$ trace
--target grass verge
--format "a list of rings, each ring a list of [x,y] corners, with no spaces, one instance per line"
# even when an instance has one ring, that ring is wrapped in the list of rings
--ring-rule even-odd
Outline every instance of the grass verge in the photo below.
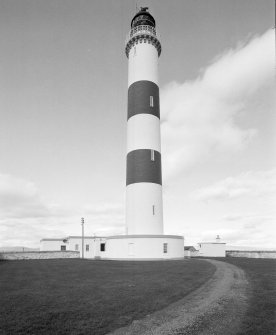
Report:
[[[237,266],[241,268],[245,271],[249,284],[249,307],[242,324],[240,331],[237,335],[271,335],[276,334],[276,319],[275,315],[276,307],[276,259],[261,259],[239,258],[229,258],[219,259]]]
[[[0,261],[0,334],[7,334],[88,334],[99,335],[130,324],[133,320],[142,318],[149,314],[161,309],[183,297],[199,287],[213,275],[216,267],[203,260],[144,262],[95,261],[75,259],[57,260]]]

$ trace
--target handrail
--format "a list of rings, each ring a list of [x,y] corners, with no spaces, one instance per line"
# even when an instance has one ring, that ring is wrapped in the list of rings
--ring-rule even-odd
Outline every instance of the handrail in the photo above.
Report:
[[[137,35],[145,34],[153,36],[157,38],[158,39],[160,39],[160,37],[158,33],[154,27],[146,25],[140,25],[131,29],[129,33],[127,34],[126,39],[126,43],[133,37]]]

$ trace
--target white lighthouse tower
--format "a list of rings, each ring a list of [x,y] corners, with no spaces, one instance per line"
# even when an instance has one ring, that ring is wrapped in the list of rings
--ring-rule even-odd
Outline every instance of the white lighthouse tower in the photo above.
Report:
[[[127,154],[126,161],[127,165],[126,186],[126,235],[112,236],[107,237],[101,242],[104,246],[101,257],[107,259],[132,259],[136,260],[143,259],[178,259],[184,257],[184,249],[183,236],[169,235],[164,235],[163,226],[162,183],[161,158],[159,93],[158,80],[158,59],[161,53],[161,45],[155,25],[155,20],[146,7],[142,7],[131,21],[131,29],[127,36],[125,48],[125,52],[128,59],[128,99],[127,122]]]
[[[155,20],[146,8],[142,8],[131,21],[131,30],[127,37],[125,52],[128,59],[128,98],[127,131],[127,152],[126,205],[126,222],[128,234],[163,234],[163,215],[161,159],[160,126],[159,92],[158,81],[158,58],[161,53],[161,45],[155,27]]]
[[[86,244],[86,257],[119,260],[143,260],[180,259],[184,258],[184,236],[170,235],[164,235],[163,226],[162,181],[160,131],[160,119],[158,73],[158,60],[161,53],[160,39],[156,30],[154,17],[148,12],[148,7],[142,7],[138,13],[134,16],[131,22],[131,29],[127,36],[125,48],[125,52],[128,59],[128,99],[127,122],[127,156],[126,161],[127,165],[126,186],[126,235],[98,237],[86,237],[86,243],[90,242],[90,247]],[[60,243],[68,240],[69,247],[78,246],[76,242],[81,241],[81,237],[71,236],[66,239],[42,240],[42,250],[65,250],[66,246]]]

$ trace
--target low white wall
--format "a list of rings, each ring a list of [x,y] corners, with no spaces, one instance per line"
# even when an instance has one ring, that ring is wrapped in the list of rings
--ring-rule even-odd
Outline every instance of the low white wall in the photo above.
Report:
[[[135,260],[144,259],[179,259],[184,257],[184,242],[183,237],[163,236],[153,237],[155,236],[128,236],[127,235],[120,237],[115,237],[107,238],[106,243],[106,248],[105,252],[101,252],[101,258],[108,259],[131,259]],[[164,243],[167,243],[167,253],[164,253]]]
[[[80,256],[79,252],[67,251],[34,251],[30,252],[10,252],[0,253],[0,260],[22,260],[41,259],[49,259],[70,258],[79,258]]]
[[[226,256],[229,257],[236,257],[255,258],[271,258],[275,259],[276,257],[276,250],[274,251],[243,251],[237,250],[231,251],[233,250],[229,250],[227,251],[226,252]]]

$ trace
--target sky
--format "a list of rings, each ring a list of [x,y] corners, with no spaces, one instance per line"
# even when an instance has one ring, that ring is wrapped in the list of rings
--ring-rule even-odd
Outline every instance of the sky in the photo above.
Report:
[[[81,235],[81,217],[85,217],[85,235],[112,235],[125,233],[125,196],[127,101],[127,59],[124,52],[125,39],[137,7],[147,6],[154,17],[161,37],[162,51],[159,61],[159,73],[163,183],[164,233],[184,235],[186,245],[194,245],[202,241],[213,241],[218,234],[227,245],[263,248],[274,248],[276,239],[275,210],[276,169],[275,164],[275,59],[274,0],[155,0],[141,1],[113,0],[0,0],[0,247],[16,246],[39,247],[39,239]]]

